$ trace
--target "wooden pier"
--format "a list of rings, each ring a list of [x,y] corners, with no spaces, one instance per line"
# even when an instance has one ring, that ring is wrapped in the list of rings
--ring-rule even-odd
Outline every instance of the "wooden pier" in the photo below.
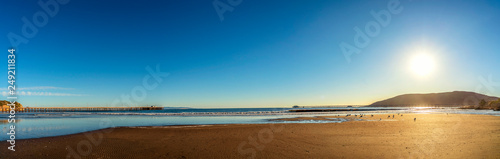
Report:
[[[105,111],[131,111],[152,110],[163,110],[163,107],[28,107],[24,108],[19,108],[19,110],[16,110],[16,113],[21,112],[84,112]],[[1,112],[8,112],[11,110],[8,108],[3,108],[2,107]]]

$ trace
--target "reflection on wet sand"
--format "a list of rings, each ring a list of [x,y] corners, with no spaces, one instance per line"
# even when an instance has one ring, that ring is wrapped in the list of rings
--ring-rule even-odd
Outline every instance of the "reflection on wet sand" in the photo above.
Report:
[[[8,120],[0,120],[0,125],[7,124],[9,124]],[[18,122],[22,121],[19,119],[14,120],[17,122]]]

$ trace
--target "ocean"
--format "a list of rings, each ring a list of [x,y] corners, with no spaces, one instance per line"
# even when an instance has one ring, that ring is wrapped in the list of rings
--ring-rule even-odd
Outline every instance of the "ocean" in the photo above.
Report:
[[[175,125],[199,125],[222,124],[252,124],[275,123],[314,123],[337,122],[344,122],[347,120],[329,121],[314,121],[310,120],[298,121],[270,121],[271,119],[316,116],[324,115],[327,116],[344,116],[347,114],[370,114],[393,113],[447,113],[470,114],[479,114],[500,116],[500,111],[484,110],[468,110],[452,108],[441,108],[437,109],[425,108],[389,107],[384,108],[376,107],[370,107],[350,108],[342,107],[340,108],[292,108],[296,110],[325,109],[336,109],[340,111],[328,112],[290,112],[291,108],[223,108],[205,109],[183,108],[166,108],[162,110],[121,111],[81,112],[50,112],[20,113],[16,114],[16,139],[26,139],[65,135],[107,128],[118,127],[166,126]],[[8,118],[8,114],[4,113],[0,115],[0,125],[1,129],[0,140],[7,140],[10,123],[6,122]],[[357,109],[361,111],[349,111],[352,109]]]

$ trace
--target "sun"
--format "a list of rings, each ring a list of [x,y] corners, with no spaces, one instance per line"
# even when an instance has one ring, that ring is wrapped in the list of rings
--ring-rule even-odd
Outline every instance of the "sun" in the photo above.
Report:
[[[434,71],[435,67],[435,61],[433,57],[430,54],[426,53],[419,53],[412,57],[410,64],[411,71],[417,75],[421,77],[426,77],[428,76]]]

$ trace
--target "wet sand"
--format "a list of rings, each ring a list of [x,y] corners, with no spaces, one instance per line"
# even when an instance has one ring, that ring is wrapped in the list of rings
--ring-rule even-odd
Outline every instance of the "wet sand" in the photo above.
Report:
[[[181,126],[123,128],[106,129],[78,134],[37,139],[17,140],[15,153],[7,150],[8,142],[0,143],[0,158],[169,158],[500,158],[500,117],[483,115],[433,114],[406,114],[402,117],[395,114],[394,119],[386,114],[372,117],[369,114],[363,117],[364,121],[353,121],[338,123],[304,124],[253,124]],[[286,120],[316,120],[315,117]],[[338,118],[336,115],[329,117],[316,117],[319,119]],[[360,119],[351,115],[348,119]]]

